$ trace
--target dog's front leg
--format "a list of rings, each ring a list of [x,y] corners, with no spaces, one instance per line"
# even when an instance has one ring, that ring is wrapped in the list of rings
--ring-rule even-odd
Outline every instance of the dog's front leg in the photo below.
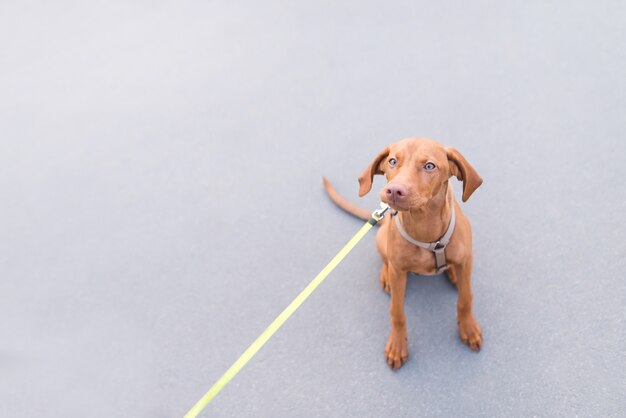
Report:
[[[389,263],[388,268],[388,277],[391,290],[391,305],[390,309],[391,325],[391,332],[387,343],[385,352],[387,359],[387,363],[391,368],[396,369],[400,368],[408,359],[407,340],[405,315],[403,308],[407,277],[408,272],[397,269],[393,264]]]
[[[474,350],[479,351],[482,345],[482,332],[480,327],[473,315],[472,308],[471,274],[472,264],[472,259],[470,255],[462,264],[451,265],[450,272],[452,281],[456,283],[458,291],[457,316],[458,327],[461,340]]]

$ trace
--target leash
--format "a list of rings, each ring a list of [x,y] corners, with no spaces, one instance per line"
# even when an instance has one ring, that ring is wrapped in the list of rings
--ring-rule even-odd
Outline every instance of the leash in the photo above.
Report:
[[[373,212],[370,218],[361,228],[324,268],[305,288],[278,316],[261,334],[219,379],[199,401],[188,411],[184,418],[195,418],[212,400],[237,374],[302,304],[339,264],[365,235],[375,225],[382,219],[384,215],[390,208],[387,204],[381,203],[381,207]]]

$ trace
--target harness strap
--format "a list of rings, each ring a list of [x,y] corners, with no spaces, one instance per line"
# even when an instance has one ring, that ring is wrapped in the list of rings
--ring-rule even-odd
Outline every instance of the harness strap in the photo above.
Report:
[[[456,221],[454,204],[452,204],[450,221],[447,229],[443,236],[438,240],[430,243],[418,241],[409,236],[405,229],[402,226],[402,225],[396,211],[395,215],[394,213],[396,226],[398,231],[405,240],[417,246],[433,252],[435,256],[436,268],[437,269],[436,273],[439,274],[448,269],[448,267],[445,255],[445,249],[450,240],[454,230]]]

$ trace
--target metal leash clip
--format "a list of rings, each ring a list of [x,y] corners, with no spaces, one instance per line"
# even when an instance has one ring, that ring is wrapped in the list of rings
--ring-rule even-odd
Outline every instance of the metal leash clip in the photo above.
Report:
[[[380,208],[374,211],[371,216],[375,223],[379,222],[384,216],[387,211],[390,210],[390,206],[383,202],[380,203]]]

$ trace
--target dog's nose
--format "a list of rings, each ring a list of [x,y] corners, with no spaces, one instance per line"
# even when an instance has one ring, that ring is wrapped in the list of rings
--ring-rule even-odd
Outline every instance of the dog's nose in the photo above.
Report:
[[[394,202],[402,201],[407,196],[408,192],[405,186],[398,184],[389,184],[385,189],[385,191],[387,198]]]

